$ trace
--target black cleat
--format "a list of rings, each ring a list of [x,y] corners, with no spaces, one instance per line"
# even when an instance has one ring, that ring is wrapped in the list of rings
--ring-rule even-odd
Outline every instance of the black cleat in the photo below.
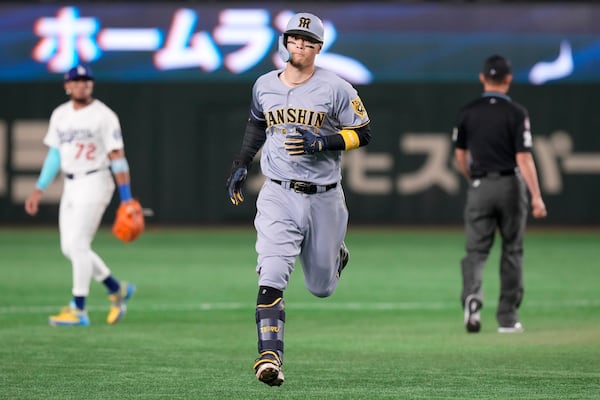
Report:
[[[262,382],[270,386],[280,386],[284,381],[284,376],[281,370],[281,364],[276,353],[271,351],[264,351],[256,361],[253,368],[254,368],[257,379]]]
[[[464,318],[464,322],[467,332],[472,333],[476,333],[480,331],[481,327],[480,310],[482,307],[481,301],[477,299],[474,295],[470,295],[465,299]]]

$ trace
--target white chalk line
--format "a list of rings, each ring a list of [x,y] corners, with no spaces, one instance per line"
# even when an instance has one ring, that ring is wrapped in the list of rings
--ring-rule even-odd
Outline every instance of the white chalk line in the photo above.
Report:
[[[354,302],[321,302],[317,301],[313,302],[288,302],[285,307],[289,310],[312,310],[362,312],[369,311],[422,311],[451,310],[459,308],[457,302]],[[235,302],[207,303],[188,304],[176,303],[154,304],[131,304],[129,309],[134,309],[138,312],[198,312],[248,310],[254,310],[254,305],[251,301],[247,303]],[[540,302],[532,301],[524,303],[523,307],[538,309],[557,309],[600,308],[600,300],[578,299],[574,300],[556,301],[548,301]],[[0,306],[0,314],[26,314],[49,313],[55,312],[63,306],[59,305],[31,305],[27,306],[13,305]],[[109,305],[88,305],[88,311],[105,311]],[[486,303],[486,308],[495,308],[497,304]]]

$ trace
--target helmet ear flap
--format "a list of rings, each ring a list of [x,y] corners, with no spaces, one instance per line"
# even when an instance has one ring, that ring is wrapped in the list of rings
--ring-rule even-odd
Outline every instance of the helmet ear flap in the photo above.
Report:
[[[287,49],[287,35],[283,34],[279,36],[278,47],[278,51],[279,55],[284,63],[288,62],[290,58],[290,54],[288,50]]]

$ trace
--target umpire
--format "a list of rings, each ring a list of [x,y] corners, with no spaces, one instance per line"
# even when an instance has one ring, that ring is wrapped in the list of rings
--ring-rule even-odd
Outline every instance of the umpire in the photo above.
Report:
[[[464,106],[459,112],[457,125],[452,132],[457,166],[469,183],[464,216],[466,239],[466,254],[461,262],[463,282],[461,298],[464,309],[464,322],[467,332],[479,332],[481,328],[480,310],[483,305],[482,278],[483,269],[493,243],[497,228],[502,238],[500,268],[500,295],[496,318],[499,325],[498,332],[505,333],[523,332],[523,327],[519,320],[518,311],[524,292],[522,273],[523,242],[528,210],[528,190],[531,197],[532,214],[534,218],[544,218],[547,213],[540,191],[535,164],[531,151],[533,142],[527,109],[515,102],[507,95],[512,79],[510,61],[499,55],[493,55],[486,59],[479,77],[484,89],[482,96]]]

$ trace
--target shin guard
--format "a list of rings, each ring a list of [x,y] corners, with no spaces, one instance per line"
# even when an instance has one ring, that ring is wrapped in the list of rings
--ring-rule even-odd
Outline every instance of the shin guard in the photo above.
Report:
[[[277,362],[280,367],[283,363],[284,339],[284,327],[285,319],[284,300],[280,297],[270,304],[258,304],[256,308],[256,318],[258,338],[258,351],[262,359],[272,359]]]

